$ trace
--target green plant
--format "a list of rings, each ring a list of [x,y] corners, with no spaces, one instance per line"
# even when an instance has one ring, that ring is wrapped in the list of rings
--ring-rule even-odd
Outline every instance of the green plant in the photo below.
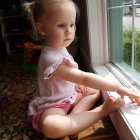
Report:
[[[124,45],[123,52],[123,56],[124,62],[125,62],[130,65],[131,65],[132,51],[132,30],[131,28],[127,26],[126,28],[124,25],[123,32],[123,38],[124,36],[123,41]],[[135,42],[134,47],[135,45],[135,59],[134,57],[135,61],[135,69],[140,72],[140,30],[136,28],[134,29],[135,37]]]

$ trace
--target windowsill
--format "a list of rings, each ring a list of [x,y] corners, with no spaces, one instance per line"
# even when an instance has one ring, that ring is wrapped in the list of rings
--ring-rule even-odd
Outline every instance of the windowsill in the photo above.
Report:
[[[139,133],[140,128],[140,124],[139,120],[140,116],[140,106],[134,105],[136,104],[131,104],[131,102],[128,97],[125,97],[125,104],[122,108],[110,115],[110,117],[118,134],[119,135],[121,140],[139,140],[140,138],[140,131]],[[95,66],[94,69],[97,74],[102,76],[108,79],[110,79],[119,82],[128,87],[131,87],[137,94],[139,90],[140,91],[137,87],[133,86],[131,86],[129,80],[116,69],[112,65],[108,64],[105,66]],[[113,92],[103,92],[103,99],[107,98],[107,96],[114,96],[115,98],[119,96],[117,93]],[[114,75],[115,73],[115,77]]]

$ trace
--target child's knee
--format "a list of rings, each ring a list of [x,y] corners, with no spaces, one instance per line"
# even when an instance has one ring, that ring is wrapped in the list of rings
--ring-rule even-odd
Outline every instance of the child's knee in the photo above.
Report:
[[[60,123],[59,119],[56,118],[52,116],[50,116],[45,119],[40,121],[40,127],[41,131],[46,137],[51,138],[57,138],[62,137],[63,131],[62,133],[63,130]]]

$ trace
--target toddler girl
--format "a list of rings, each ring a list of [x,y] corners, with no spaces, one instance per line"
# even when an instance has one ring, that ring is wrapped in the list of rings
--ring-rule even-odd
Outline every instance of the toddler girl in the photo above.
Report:
[[[74,135],[87,128],[100,119],[118,109],[124,105],[123,96],[129,96],[131,100],[137,102],[139,106],[140,101],[140,97],[134,94],[132,91],[121,85],[105,79],[99,76],[92,73],[80,71],[77,64],[67,50],[67,47],[71,44],[75,37],[75,33],[76,27],[75,25],[78,9],[75,3],[71,0],[35,0],[37,1],[26,3],[24,4],[25,8],[28,13],[32,23],[39,35],[40,35],[44,38],[46,45],[42,50],[39,61],[38,70],[38,84],[35,96],[32,100],[29,105],[29,114],[31,122],[34,128],[38,131],[43,133],[46,137],[53,138],[57,138],[69,135]],[[100,95],[99,90],[119,92],[121,98],[116,99],[112,97],[108,97],[108,99],[100,106],[92,110],[88,111],[95,103],[99,99]]]

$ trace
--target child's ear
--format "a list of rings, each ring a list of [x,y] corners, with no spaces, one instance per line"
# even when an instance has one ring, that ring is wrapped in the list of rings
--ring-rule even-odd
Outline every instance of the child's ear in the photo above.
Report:
[[[38,33],[43,36],[46,35],[46,32],[45,32],[42,24],[38,22],[37,24],[36,22],[36,28]]]

